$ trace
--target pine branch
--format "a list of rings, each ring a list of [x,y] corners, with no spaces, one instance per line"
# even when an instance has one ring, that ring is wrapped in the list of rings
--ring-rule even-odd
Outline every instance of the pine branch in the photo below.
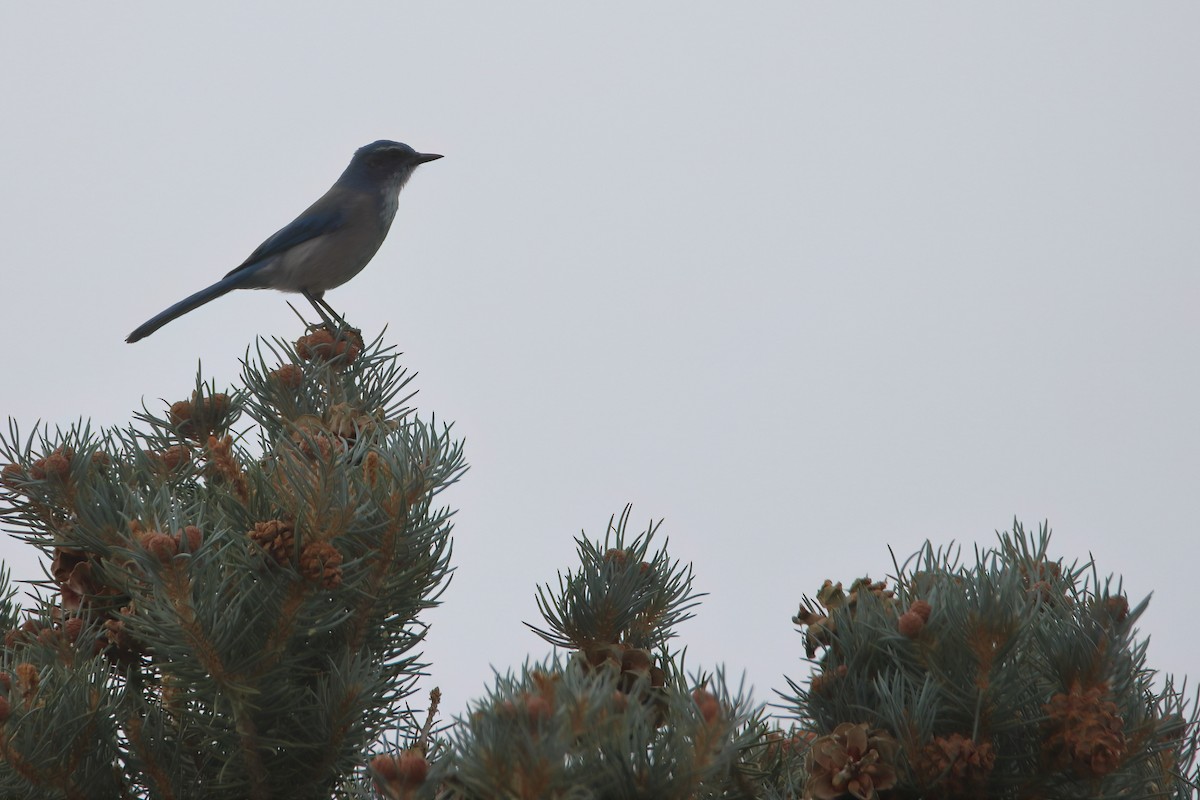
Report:
[[[39,676],[36,706],[7,691],[8,712],[0,727],[6,757],[0,765],[0,795],[101,790],[101,796],[329,797],[361,767],[367,749],[390,724],[406,724],[401,707],[422,668],[413,651],[425,635],[418,614],[433,605],[449,573],[451,510],[433,506],[433,497],[458,480],[467,466],[448,426],[422,421],[408,406],[411,378],[379,338],[367,346],[354,335],[316,330],[294,343],[265,342],[242,362],[242,385],[226,392],[197,378],[191,398],[138,412],[131,427],[94,432],[88,424],[22,437],[14,422],[0,442],[2,500],[0,522],[52,560],[30,621],[21,626],[8,594],[0,603],[0,618],[9,628],[0,676]],[[83,750],[77,745],[80,725],[88,738]]]

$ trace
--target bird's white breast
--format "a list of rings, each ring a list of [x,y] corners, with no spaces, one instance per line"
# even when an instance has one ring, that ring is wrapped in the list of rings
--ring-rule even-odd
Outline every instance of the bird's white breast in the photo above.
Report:
[[[382,189],[382,197],[380,205],[380,219],[385,229],[391,224],[398,210],[398,196],[411,173],[411,171],[392,176]]]

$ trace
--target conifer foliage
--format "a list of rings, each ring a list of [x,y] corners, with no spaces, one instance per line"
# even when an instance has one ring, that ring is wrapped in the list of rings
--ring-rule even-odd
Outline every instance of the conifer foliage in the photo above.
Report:
[[[670,559],[665,549],[651,550],[656,524],[637,535],[630,534],[628,506],[620,518],[611,522],[604,541],[576,540],[580,565],[539,590],[538,602],[546,627],[531,626],[546,641],[568,652],[497,678],[494,687],[451,732],[445,753],[435,764],[425,796],[454,800],[497,798],[660,798],[755,797],[770,783],[784,781],[778,752],[766,755],[766,725],[746,694],[729,691],[721,674],[684,675],[681,654],[668,649],[677,625],[689,618],[699,596],[692,590],[692,570]]]
[[[603,541],[577,540],[580,565],[537,593],[544,623],[533,630],[566,653],[497,678],[493,689],[451,732],[423,787],[386,795],[395,798],[702,798],[909,800],[952,798],[1177,798],[1193,798],[1197,788],[1198,709],[1169,678],[1159,681],[1145,663],[1146,642],[1134,628],[1148,601],[1131,608],[1119,584],[1100,579],[1092,567],[1050,559],[1048,528],[1031,535],[1018,524],[968,566],[928,544],[886,581],[857,580],[847,589],[828,581],[795,617],[813,672],[808,682],[790,682],[789,718],[771,720],[743,691],[729,692],[721,673],[687,675],[670,643],[698,605],[691,571],[650,546],[657,525],[630,538],[628,507]]]
[[[927,546],[897,570],[893,587],[862,577],[847,589],[827,580],[814,599],[806,599],[794,621],[801,626],[815,673],[806,684],[791,682],[793,712],[811,732],[812,746],[806,757],[808,795],[815,798],[1052,798],[1191,798],[1197,788],[1197,709],[1168,678],[1159,682],[1146,664],[1146,639],[1139,640],[1135,626],[1149,599],[1131,607],[1119,583],[1100,578],[1092,565],[1068,564],[1048,557],[1049,528],[1030,535],[1016,522],[993,549],[977,551],[974,564],[960,565],[956,551]]]
[[[190,398],[170,404],[160,415],[145,409],[131,428],[95,431],[84,425],[22,439],[14,425],[3,442],[3,520],[9,530],[44,551],[51,565],[39,602],[20,617],[10,592],[0,611],[0,623],[8,630],[0,666],[0,797],[327,798],[339,791],[384,729],[403,722],[402,705],[421,667],[413,651],[424,635],[418,614],[432,604],[449,571],[451,512],[436,497],[465,470],[462,450],[445,426],[420,420],[406,405],[408,377],[389,348],[319,328],[292,345],[276,341],[244,361],[240,387],[227,393],[199,383]]]
[[[802,636],[782,638],[779,646],[805,652],[813,674],[789,683],[783,718],[773,717],[719,669],[688,671],[678,631],[700,607],[692,568],[671,558],[654,522],[638,531],[627,507],[600,539],[577,538],[577,564],[536,591],[540,621],[528,627],[555,651],[497,675],[490,690],[458,720],[439,721],[437,689],[421,721],[407,709],[421,665],[422,611],[434,605],[450,574],[451,510],[438,497],[467,467],[448,426],[421,419],[408,405],[410,377],[383,342],[319,328],[293,342],[266,342],[244,360],[239,386],[223,392],[199,380],[189,398],[138,413],[129,428],[93,431],[87,424],[23,437],[14,423],[0,443],[0,523],[45,555],[48,575],[24,610],[0,570],[0,798],[371,798],[375,800],[578,799],[939,800],[943,798],[1189,798],[1197,790],[1197,706],[1146,666],[1146,644],[1135,627],[1148,601],[1131,606],[1118,582],[1049,556],[1049,530],[1029,534],[1018,525],[965,565],[954,550],[926,546],[885,581],[826,582],[793,619]],[[731,653],[739,667],[755,655]]]

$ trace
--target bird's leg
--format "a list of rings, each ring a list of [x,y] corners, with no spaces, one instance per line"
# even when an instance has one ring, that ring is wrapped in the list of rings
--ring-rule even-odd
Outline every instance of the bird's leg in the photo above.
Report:
[[[309,301],[323,321],[323,324],[333,332],[337,331],[341,327],[335,324],[328,314],[327,316],[325,309],[330,308],[320,296],[306,290],[301,293]],[[342,325],[346,324],[335,313],[334,317]]]
[[[353,331],[357,333],[358,329],[352,327],[324,300],[322,296],[314,295],[314,305],[318,305],[324,309],[333,320],[336,320],[339,330]]]
[[[343,318],[339,316],[333,308],[321,297],[316,300],[341,326],[347,329],[350,329],[350,327]]]

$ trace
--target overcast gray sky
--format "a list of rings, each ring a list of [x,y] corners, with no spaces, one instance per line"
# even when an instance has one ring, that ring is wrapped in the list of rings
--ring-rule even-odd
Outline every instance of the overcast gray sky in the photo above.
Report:
[[[924,540],[989,543],[1016,518],[1054,527],[1053,552],[1122,573],[1132,596],[1155,595],[1142,629],[1152,635],[1151,666],[1200,678],[1194,620],[1200,463],[1200,271],[1200,5],[1191,2],[823,3],[358,3],[144,4],[4,4],[0,9],[0,223],[8,357],[0,379],[0,418],[123,425],[140,403],[187,396],[197,368],[227,386],[254,336],[299,334],[282,294],[238,291],[129,346],[124,335],[154,313],[221,276],[328,187],[360,144],[389,137],[447,157],[420,169],[404,192],[391,236],[367,271],[326,298],[369,336],[385,325],[417,377],[419,408],[456,422],[473,469],[445,499],[459,508],[455,580],[436,613],[425,653],[453,711],[480,694],[491,673],[548,650],[520,621],[537,621],[533,589],[573,563],[573,535],[598,535],[628,501],[639,525],[663,516],[674,557],[694,562],[705,605],[679,632],[692,664],[745,672],[761,700],[807,672],[790,617],[825,578],[880,577]],[[21,545],[8,540],[0,552],[23,577],[38,577]]]

